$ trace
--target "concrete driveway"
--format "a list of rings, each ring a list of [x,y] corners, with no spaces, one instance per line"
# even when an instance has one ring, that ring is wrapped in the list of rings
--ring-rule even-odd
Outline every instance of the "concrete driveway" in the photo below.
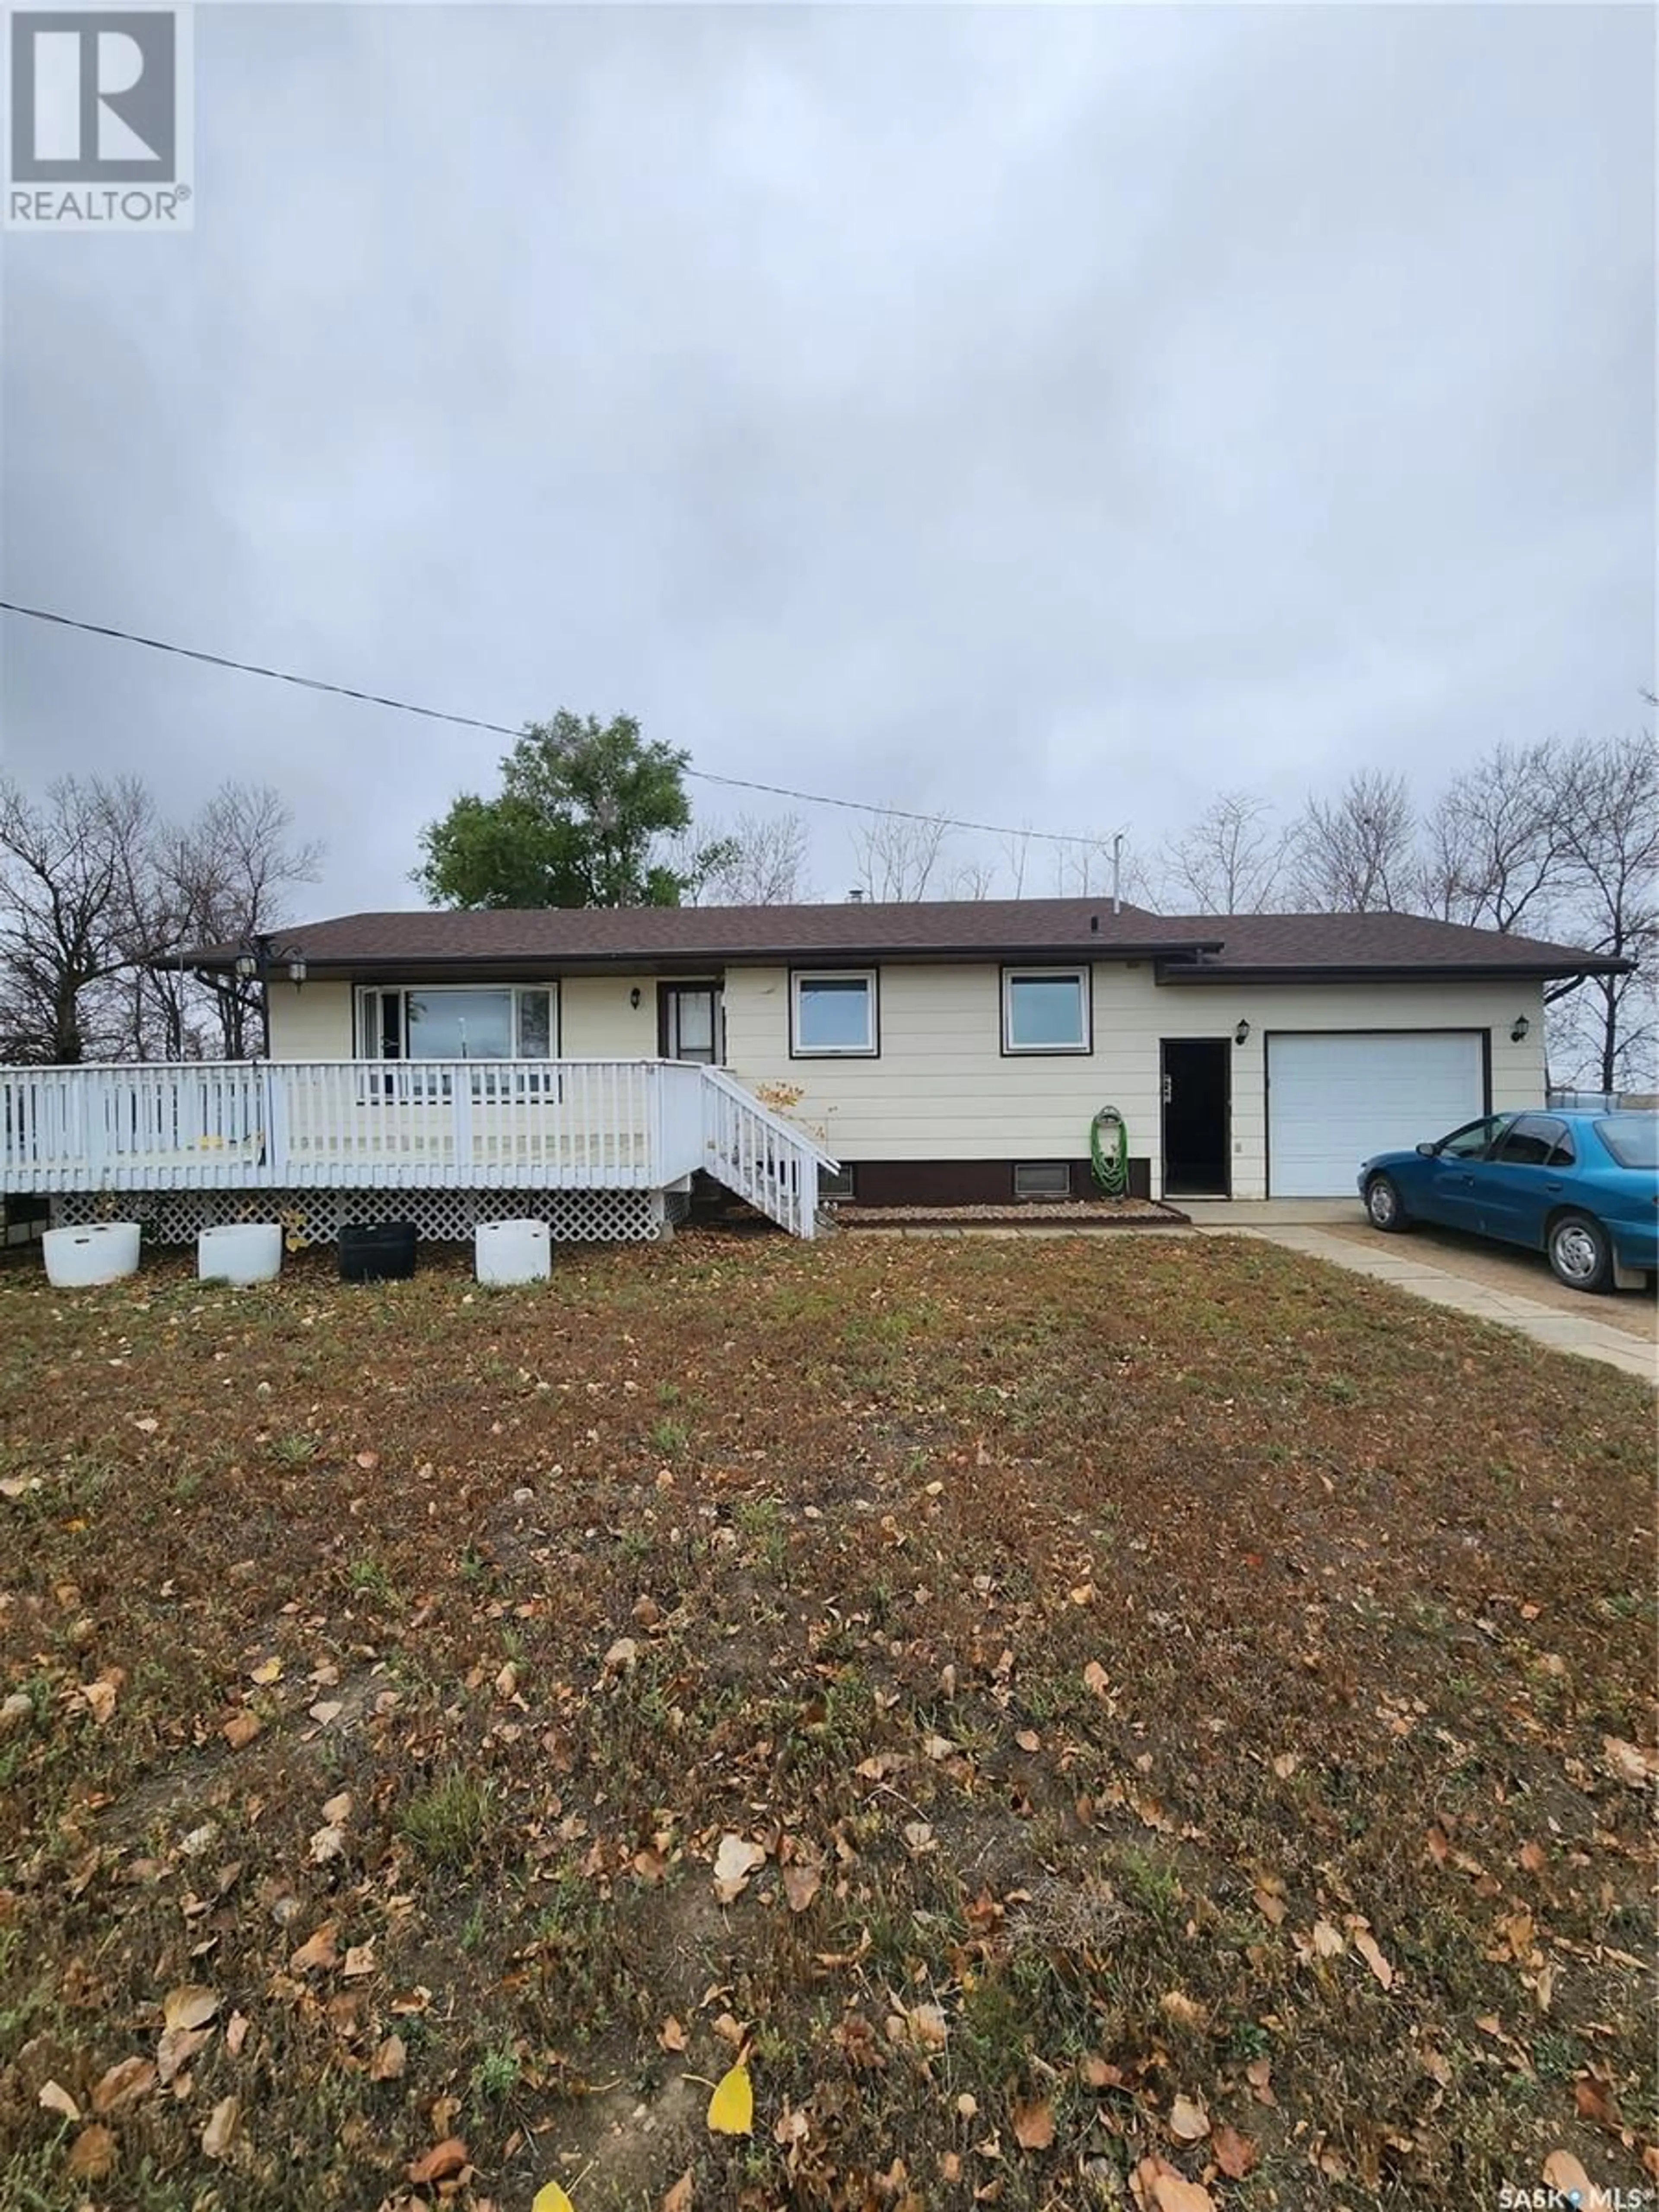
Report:
[[[1522,1331],[1540,1343],[1602,1361],[1659,1388],[1659,1310],[1653,1291],[1590,1297],[1559,1285],[1542,1256],[1447,1231],[1423,1228],[1389,1237],[1370,1229],[1357,1198],[1352,1201],[1271,1201],[1238,1205],[1182,1203],[1201,1231],[1256,1236],[1389,1283],[1434,1303]]]

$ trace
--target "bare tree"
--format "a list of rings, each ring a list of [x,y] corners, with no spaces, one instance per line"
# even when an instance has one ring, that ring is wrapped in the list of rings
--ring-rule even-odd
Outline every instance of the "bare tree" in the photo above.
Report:
[[[880,902],[919,902],[926,898],[950,832],[945,823],[908,815],[878,815],[852,832],[859,886],[868,898]]]
[[[946,896],[952,900],[973,902],[987,901],[999,896],[999,870],[995,861],[979,858],[959,863],[951,872],[946,885]]]
[[[1031,834],[1028,829],[1004,834],[1002,843],[1012,884],[1011,896],[1016,899],[1023,896],[1030,851]]]
[[[71,1064],[118,1048],[123,1027],[114,981],[156,948],[144,939],[149,914],[134,908],[134,859],[147,848],[153,827],[153,805],[145,787],[136,780],[63,777],[50,786],[42,802],[31,801],[15,784],[0,784],[0,1050],[9,1060]]]
[[[183,954],[207,945],[228,945],[279,928],[288,916],[288,894],[300,883],[313,883],[323,862],[323,848],[315,841],[295,841],[295,815],[284,798],[267,783],[222,783],[191,823],[169,834],[156,851],[157,906],[171,928],[168,948]],[[270,1037],[264,1036],[264,997],[258,984],[246,984],[233,975],[192,977],[195,990],[204,995],[212,1048],[228,1060],[243,1060],[252,1048],[270,1052]],[[184,1053],[190,1043],[191,1000],[177,963],[149,970],[149,987],[168,1025],[168,1053]]]
[[[1656,1041],[1656,971],[1659,969],[1659,763],[1650,731],[1632,737],[1585,742],[1573,747],[1559,794],[1559,829],[1565,851],[1566,896],[1575,938],[1590,950],[1633,961],[1630,974],[1586,977],[1557,1029],[1578,1047],[1579,1068],[1593,1073],[1595,1088],[1610,1092],[1651,1068]],[[1550,997],[1565,998],[1571,987],[1563,987]]]
[[[1498,745],[1475,764],[1458,774],[1425,822],[1419,866],[1418,904],[1443,919],[1513,932],[1547,926],[1549,905],[1561,890],[1569,853],[1562,801],[1571,776],[1571,760],[1556,740],[1547,739],[1528,746]]]
[[[1407,910],[1413,903],[1416,820],[1403,776],[1368,769],[1353,774],[1336,799],[1309,799],[1286,842],[1290,892],[1298,908],[1312,911],[1361,913]]]
[[[716,826],[711,836],[720,857],[697,887],[691,902],[704,905],[772,906],[798,902],[811,897],[806,868],[809,831],[802,817],[792,812],[769,817],[744,812],[728,826]],[[710,833],[697,831],[698,842],[707,845]]]
[[[1239,914],[1266,910],[1278,902],[1285,857],[1285,838],[1268,825],[1274,809],[1264,797],[1243,790],[1219,793],[1187,831],[1165,842],[1159,857],[1166,902],[1176,909],[1206,914]]]

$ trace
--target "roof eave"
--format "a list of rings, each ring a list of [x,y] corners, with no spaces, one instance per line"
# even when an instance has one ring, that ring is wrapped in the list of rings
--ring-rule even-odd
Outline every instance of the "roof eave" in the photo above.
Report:
[[[1188,985],[1215,982],[1260,984],[1542,981],[1570,976],[1628,974],[1634,963],[1612,956],[1586,956],[1552,962],[1459,963],[1447,962],[1358,963],[1235,964],[1224,962],[1198,966],[1160,967],[1157,979],[1159,984]]]

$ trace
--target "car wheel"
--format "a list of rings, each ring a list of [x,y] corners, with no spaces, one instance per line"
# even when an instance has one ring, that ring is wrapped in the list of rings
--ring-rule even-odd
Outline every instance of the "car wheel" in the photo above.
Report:
[[[1385,1232],[1399,1231],[1408,1225],[1408,1220],[1397,1186],[1387,1174],[1377,1174],[1370,1178],[1365,1187],[1364,1203],[1369,1220],[1374,1228]]]
[[[1548,1258],[1556,1278],[1567,1287],[1589,1292],[1599,1292],[1608,1289],[1613,1275],[1613,1252],[1605,1230],[1593,1218],[1579,1212],[1560,1215],[1550,1226],[1547,1241]]]

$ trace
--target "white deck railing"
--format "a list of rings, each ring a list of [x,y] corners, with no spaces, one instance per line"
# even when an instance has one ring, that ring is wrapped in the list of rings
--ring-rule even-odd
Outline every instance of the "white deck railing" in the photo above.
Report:
[[[0,1068],[0,1193],[363,1187],[661,1189],[704,1167],[797,1236],[811,1236],[822,1150],[720,1071],[676,1060],[562,1060],[534,1061],[281,1061]]]

